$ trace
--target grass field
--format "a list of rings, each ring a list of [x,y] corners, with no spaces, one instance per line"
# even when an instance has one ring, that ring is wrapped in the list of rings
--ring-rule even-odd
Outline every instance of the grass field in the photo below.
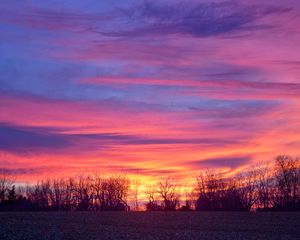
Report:
[[[6,213],[0,213],[0,240],[10,239],[14,240],[41,239],[76,239],[80,240],[91,239],[99,239],[103,240],[110,239],[178,239],[182,240],[193,239],[271,239],[269,240],[281,239],[285,240],[290,239],[300,240],[300,213],[256,213],[222,212],[111,212],[19,212],[13,213],[8,212]]]

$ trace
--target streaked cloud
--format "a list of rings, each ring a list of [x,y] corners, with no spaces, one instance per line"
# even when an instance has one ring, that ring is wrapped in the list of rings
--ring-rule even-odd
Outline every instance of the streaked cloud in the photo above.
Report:
[[[132,30],[114,32],[110,33],[114,36],[138,36],[168,34],[184,34],[201,37],[217,36],[228,33],[244,33],[248,31],[258,30],[275,27],[271,25],[258,24],[254,21],[267,16],[285,13],[290,11],[291,9],[287,7],[279,7],[260,5],[245,5],[235,1],[213,2],[207,2],[197,3],[193,1],[189,2],[166,2],[164,3],[147,1],[133,8],[124,10],[129,19],[128,28],[131,28],[131,24],[133,25]]]
[[[46,149],[50,149],[51,151],[55,151],[55,149],[60,148],[66,147],[69,143],[62,138],[55,134],[51,134],[42,129],[37,129],[40,131],[32,131],[32,128],[24,128],[13,126],[6,124],[0,124],[0,150],[11,151],[18,153],[18,152],[29,151],[36,149],[39,149],[40,152]]]
[[[206,159],[195,161],[191,161],[187,163],[197,168],[206,169],[219,168],[228,167],[233,169],[247,164],[251,161],[251,157],[247,157],[243,156],[241,157],[234,156],[230,157],[226,157],[216,158]]]

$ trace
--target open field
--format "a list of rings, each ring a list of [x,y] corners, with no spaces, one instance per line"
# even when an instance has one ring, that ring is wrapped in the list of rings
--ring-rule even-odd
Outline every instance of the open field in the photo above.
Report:
[[[110,239],[190,239],[270,239],[299,239],[300,233],[300,213],[255,213],[233,212],[9,212],[5,213],[3,211],[0,215],[0,240],[10,239],[14,240],[41,239],[77,239],[81,240],[90,239],[99,239],[103,240]]]

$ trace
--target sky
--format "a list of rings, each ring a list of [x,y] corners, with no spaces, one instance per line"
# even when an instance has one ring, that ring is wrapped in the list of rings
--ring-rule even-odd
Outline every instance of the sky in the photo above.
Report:
[[[0,170],[14,175],[19,181],[30,182],[47,177],[70,176],[86,173],[99,172],[105,174],[125,173],[130,176],[151,180],[163,176],[170,176],[188,182],[202,169],[222,170],[230,175],[272,161],[277,154],[300,156],[300,2],[296,0],[235,0],[231,1],[217,0],[164,1],[68,0],[31,1],[1,0],[0,27]]]

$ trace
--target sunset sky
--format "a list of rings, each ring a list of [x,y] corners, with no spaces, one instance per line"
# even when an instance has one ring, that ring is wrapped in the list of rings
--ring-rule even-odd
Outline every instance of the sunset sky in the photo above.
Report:
[[[0,14],[0,170],[15,175],[18,181],[31,182],[45,177],[72,176],[82,173],[100,172],[104,174],[124,173],[152,180],[160,176],[172,176],[188,182],[202,169],[220,169],[226,172],[234,173],[272,160],[276,155],[284,153],[294,156],[300,156],[300,0],[277,0],[189,1],[73,0],[25,1],[1,1]]]

